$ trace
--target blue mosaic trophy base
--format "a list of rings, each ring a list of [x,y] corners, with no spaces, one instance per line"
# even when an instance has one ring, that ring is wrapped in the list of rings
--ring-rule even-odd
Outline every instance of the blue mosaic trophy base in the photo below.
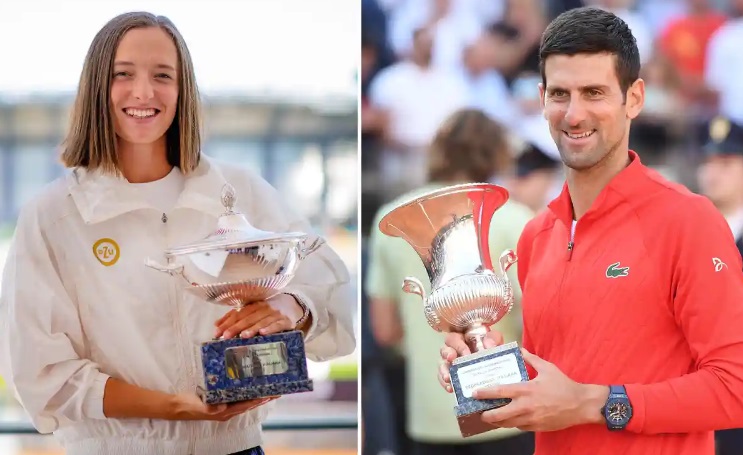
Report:
[[[302,331],[289,331],[263,336],[257,336],[245,339],[237,338],[211,341],[201,344],[201,353],[203,373],[203,382],[197,393],[205,404],[230,403],[266,397],[313,391],[313,381],[309,379]]]
[[[510,403],[510,399],[479,400],[472,398],[472,392],[477,389],[503,384],[515,383],[528,381],[528,375],[522,354],[517,343],[513,342],[485,350],[457,358],[450,367],[451,384],[458,404],[454,408],[461,435],[466,438],[495,429],[481,420],[481,414],[485,411],[498,408]]]

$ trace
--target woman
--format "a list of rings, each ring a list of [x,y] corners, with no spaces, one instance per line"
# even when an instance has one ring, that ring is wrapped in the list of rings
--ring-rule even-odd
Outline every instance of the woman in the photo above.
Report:
[[[235,187],[239,210],[258,228],[274,231],[308,231],[310,227],[281,201],[276,191],[252,171],[218,163],[200,154],[199,99],[192,62],[183,38],[167,18],[146,13],[127,13],[114,18],[95,36],[85,61],[62,158],[71,174],[51,184],[22,210],[3,279],[1,300],[2,376],[9,382],[38,431],[55,433],[69,455],[106,454],[262,454],[260,425],[267,413],[264,400],[206,407],[193,393],[200,377],[197,345],[216,336],[229,337],[273,333],[296,328],[304,332],[308,358],[316,362],[351,353],[355,346],[351,319],[353,303],[348,297],[349,274],[336,254],[325,245],[301,264],[288,292],[237,313],[183,294],[175,278],[143,266],[147,257],[163,262],[162,252],[169,247],[203,238],[215,229],[218,216],[224,211],[218,195],[226,182]]]

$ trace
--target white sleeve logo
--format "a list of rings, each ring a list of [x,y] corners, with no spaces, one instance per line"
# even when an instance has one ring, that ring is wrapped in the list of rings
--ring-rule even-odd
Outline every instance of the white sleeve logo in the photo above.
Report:
[[[715,272],[720,272],[723,268],[727,268],[727,265],[720,259],[716,257],[713,257],[712,260],[714,266]]]

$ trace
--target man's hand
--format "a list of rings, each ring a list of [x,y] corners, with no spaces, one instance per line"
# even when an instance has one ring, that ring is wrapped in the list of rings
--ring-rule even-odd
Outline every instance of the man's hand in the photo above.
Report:
[[[473,397],[480,400],[485,399],[510,398],[512,402],[500,408],[484,412],[482,416],[483,421],[498,427],[517,428],[526,431],[554,431],[578,425],[604,422],[599,409],[605,404],[610,388],[604,386],[581,384],[570,379],[554,365],[522,349],[523,357],[537,372],[536,378],[527,382],[503,385],[477,390],[473,393]]]
[[[254,302],[239,310],[233,309],[215,322],[216,327],[215,336],[227,339],[235,337],[239,334],[242,338],[249,338],[259,334],[266,335],[295,329],[297,321],[301,318],[303,311],[293,296],[286,294],[279,294],[265,301]]]
[[[219,421],[223,422],[276,399],[280,397],[270,397],[227,404],[209,405],[203,403],[196,395],[190,394],[174,395],[170,420],[202,420]]]
[[[445,340],[445,345],[441,348],[440,353],[443,361],[439,368],[439,373],[438,377],[441,385],[448,393],[452,392],[449,370],[452,362],[458,357],[471,354],[470,349],[466,343],[463,334],[455,333],[448,333]],[[504,337],[500,332],[494,331],[489,331],[483,341],[485,348],[489,348],[498,346],[504,344]]]

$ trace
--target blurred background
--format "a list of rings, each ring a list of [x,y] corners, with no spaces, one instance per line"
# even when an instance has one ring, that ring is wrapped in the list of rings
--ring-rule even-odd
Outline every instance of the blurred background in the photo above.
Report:
[[[378,215],[391,207],[387,204],[427,187],[427,169],[432,160],[430,144],[443,121],[460,109],[477,109],[498,125],[498,131],[490,133],[492,141],[504,141],[506,145],[493,153],[503,162],[488,180],[507,186],[513,202],[535,214],[560,192],[563,178],[559,156],[539,107],[539,40],[547,24],[560,13],[579,6],[595,6],[610,10],[626,21],[637,39],[646,87],[645,109],[632,125],[630,148],[638,152],[642,160],[665,176],[709,197],[727,219],[739,245],[742,249],[743,212],[743,85],[738,81],[743,69],[743,0],[362,0],[361,84],[362,90],[362,203],[361,224],[363,273],[377,273],[362,286],[363,358],[362,414],[364,425],[364,455],[409,454],[411,438],[460,445],[452,410],[456,400],[438,387],[436,373],[442,336],[433,332],[425,322],[419,300],[407,301],[396,278],[384,281],[376,271],[410,260],[408,245],[394,250],[377,232]],[[734,432],[718,435],[719,454],[743,454],[743,438]],[[448,143],[476,157],[478,145],[472,134]],[[455,163],[465,174],[482,163]],[[502,433],[489,439],[509,438],[515,435]],[[417,374],[419,368],[428,368],[426,378]],[[514,217],[512,232],[521,227]],[[507,323],[518,325],[518,317]]]
[[[357,121],[359,4],[342,0],[258,0],[242,1],[108,0],[104,2],[79,0],[52,1],[1,1],[0,7],[0,59],[3,69],[0,73],[0,270],[4,264],[18,209],[42,186],[67,172],[58,162],[59,144],[63,137],[84,58],[94,34],[111,18],[126,11],[143,10],[170,17],[184,36],[194,59],[197,81],[204,97],[206,138],[203,151],[208,155],[255,167],[299,210],[344,258],[354,281],[358,273],[358,157]],[[315,392],[280,399],[267,425],[266,448],[268,454],[357,454],[357,367],[355,354],[325,364],[310,363],[310,374],[315,380]],[[60,454],[52,436],[0,434],[0,455]],[[0,380],[0,429],[29,431],[24,414]],[[299,431],[290,429],[296,424],[318,428]]]

